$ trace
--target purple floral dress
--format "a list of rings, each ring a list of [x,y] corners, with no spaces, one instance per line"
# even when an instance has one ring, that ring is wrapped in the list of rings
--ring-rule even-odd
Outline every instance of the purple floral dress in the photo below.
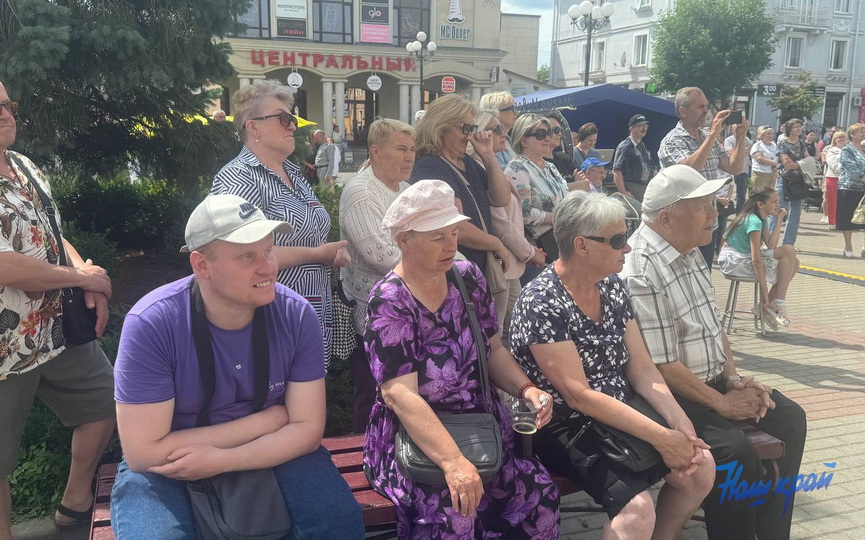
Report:
[[[484,538],[521,539],[556,539],[559,527],[559,493],[548,472],[536,459],[526,460],[514,457],[514,439],[508,412],[493,390],[493,413],[502,429],[504,454],[503,465],[497,477],[486,486],[475,517],[463,517],[453,509],[448,489],[416,484],[403,477],[396,465],[394,444],[400,421],[386,405],[378,391],[366,432],[364,456],[365,473],[376,490],[386,495],[396,506],[398,536],[403,539],[461,539]],[[463,301],[456,286],[450,283],[447,296],[437,312],[431,312],[414,298],[404,281],[392,271],[370,291],[369,322],[364,343],[377,384],[413,372],[417,372],[419,392],[435,412],[458,413],[484,409],[476,366],[476,350]],[[456,262],[475,305],[486,348],[497,331],[497,319],[492,299],[482,274],[473,263]]]

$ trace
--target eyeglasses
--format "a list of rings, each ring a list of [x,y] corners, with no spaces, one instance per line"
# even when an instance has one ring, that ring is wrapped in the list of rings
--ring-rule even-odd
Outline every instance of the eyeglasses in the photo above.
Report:
[[[552,131],[545,128],[541,128],[531,132],[527,132],[524,137],[534,136],[537,140],[541,141],[547,138],[552,136]]]
[[[294,124],[296,128],[298,124],[296,117],[289,113],[284,111],[270,115],[263,116],[250,118],[250,120],[266,120],[272,118],[278,118],[281,125],[287,129],[291,124]]]
[[[487,128],[485,131],[491,132],[496,135],[501,136],[505,134],[504,127],[500,124],[498,124],[490,128]]]
[[[13,117],[17,116],[19,108],[19,103],[14,101],[8,101],[0,103],[0,109],[6,109]]]
[[[515,111],[515,105],[512,105],[507,107],[499,109],[499,112],[506,112]]]
[[[619,233],[608,238],[592,236],[585,236],[585,238],[596,242],[607,244],[615,250],[622,250],[627,244],[628,237],[626,233]]]
[[[478,125],[474,124],[462,123],[458,123],[453,125],[460,128],[463,135],[469,135],[474,133],[478,130]]]
[[[552,127],[551,130],[552,134],[557,135],[561,135],[563,131],[561,127]]]

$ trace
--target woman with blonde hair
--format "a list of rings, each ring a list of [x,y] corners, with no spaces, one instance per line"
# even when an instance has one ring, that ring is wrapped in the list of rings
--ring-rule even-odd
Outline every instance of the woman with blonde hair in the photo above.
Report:
[[[847,132],[842,130],[837,130],[832,135],[829,145],[825,146],[822,151],[822,155],[825,165],[824,176],[825,174],[823,207],[825,221],[821,220],[822,223],[827,223],[830,227],[834,228],[836,224],[836,211],[837,201],[838,179],[841,173],[840,155],[843,148],[847,143],[848,139]]]
[[[764,125],[757,128],[757,139],[752,146],[750,150],[750,154],[752,158],[752,192],[756,192],[768,188],[774,188],[778,173],[779,160],[778,155],[778,148],[774,141],[774,129],[768,125]]]
[[[843,257],[848,258],[854,257],[852,242],[853,231],[865,229],[865,225],[853,223],[851,220],[856,209],[865,194],[865,149],[862,144],[865,139],[865,124],[857,123],[850,126],[847,131],[850,141],[842,150],[840,156],[841,171],[838,180],[835,230],[843,231],[844,243]],[[861,256],[865,257],[865,247],[860,252]]]

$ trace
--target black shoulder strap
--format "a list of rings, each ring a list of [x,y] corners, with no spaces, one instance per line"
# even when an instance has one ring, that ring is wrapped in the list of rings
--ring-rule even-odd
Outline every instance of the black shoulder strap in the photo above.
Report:
[[[210,425],[209,408],[215,392],[215,365],[210,328],[206,317],[203,300],[198,283],[194,278],[190,289],[191,299],[191,326],[195,348],[198,356],[199,370],[204,390],[204,404],[198,416],[196,424],[198,427]],[[260,307],[255,310],[252,331],[254,374],[254,412],[262,410],[267,395],[269,376],[269,348],[264,307]]]
[[[468,314],[471,330],[477,351],[478,370],[479,374],[482,394],[487,403],[491,406],[490,389],[487,367],[487,356],[483,338],[477,317],[475,306],[468,293],[462,276],[455,264],[449,271],[451,280],[456,284],[459,290]]]
[[[68,266],[68,261],[62,239],[62,236],[52,201],[42,189],[38,182],[34,179],[29,170],[17,157],[9,152],[9,157],[21,171],[23,171],[27,178],[32,191],[36,192],[47,215],[58,249],[58,257],[61,266]]]

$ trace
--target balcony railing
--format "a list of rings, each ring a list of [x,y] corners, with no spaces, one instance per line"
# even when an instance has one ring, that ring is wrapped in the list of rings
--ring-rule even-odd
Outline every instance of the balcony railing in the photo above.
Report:
[[[828,27],[832,25],[830,9],[823,7],[819,7],[814,3],[808,2],[804,2],[800,5],[794,6],[781,6],[776,9],[777,23],[798,26],[819,27]]]

